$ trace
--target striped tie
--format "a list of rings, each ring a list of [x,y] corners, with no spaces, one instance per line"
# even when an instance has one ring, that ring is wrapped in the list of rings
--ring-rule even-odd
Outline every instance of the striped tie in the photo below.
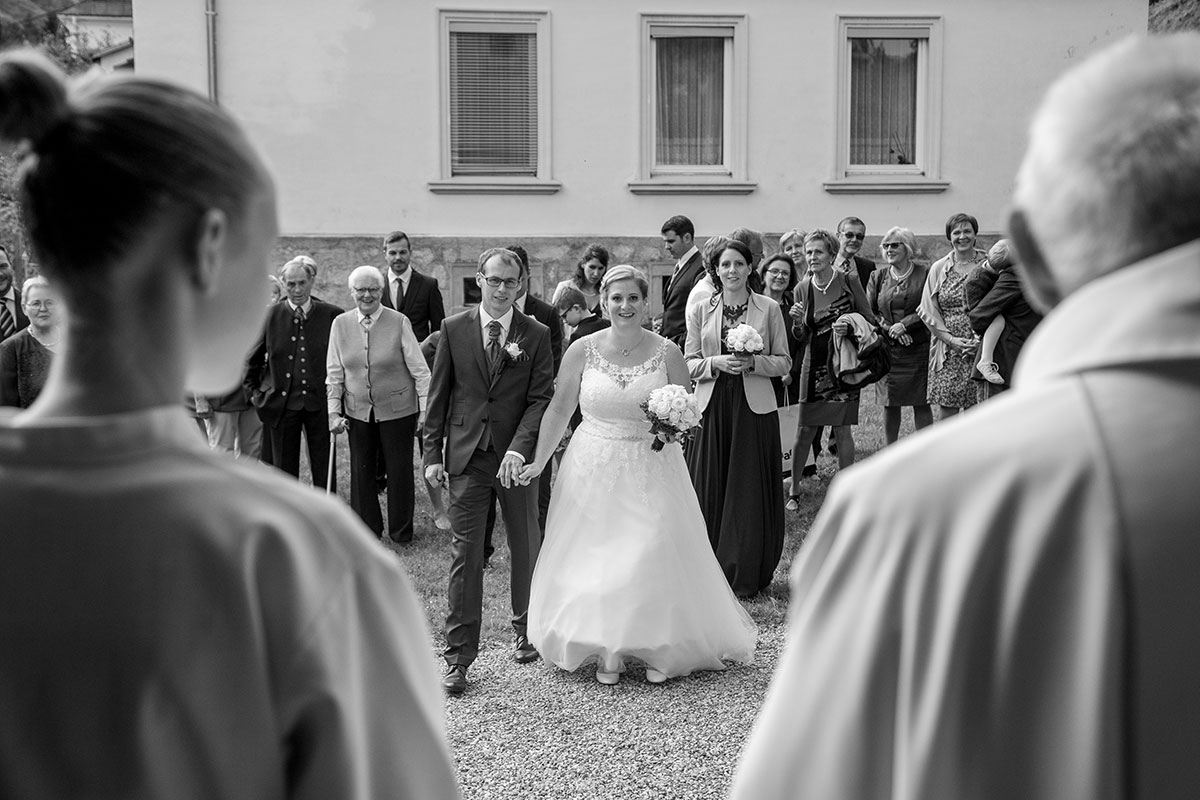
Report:
[[[16,327],[12,314],[8,311],[7,300],[0,299],[0,341],[4,340],[15,333]]]

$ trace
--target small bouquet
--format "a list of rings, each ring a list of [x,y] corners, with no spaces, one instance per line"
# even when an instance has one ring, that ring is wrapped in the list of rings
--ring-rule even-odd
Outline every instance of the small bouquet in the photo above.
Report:
[[[652,391],[640,405],[651,424],[650,431],[656,437],[650,446],[653,452],[661,451],[667,441],[684,441],[690,438],[694,428],[700,425],[701,415],[699,405],[693,394],[683,387],[676,384],[669,384]]]
[[[741,356],[749,356],[763,352],[765,346],[762,337],[754,327],[746,323],[741,323],[727,331],[725,342],[731,353]]]

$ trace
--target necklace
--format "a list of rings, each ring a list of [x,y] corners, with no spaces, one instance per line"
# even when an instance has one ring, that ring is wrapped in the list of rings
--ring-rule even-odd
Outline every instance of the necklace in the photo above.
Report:
[[[630,347],[621,349],[621,355],[628,358],[629,354],[640,346],[645,338],[645,333],[644,330],[636,343]]]
[[[897,273],[894,266],[889,267],[893,279],[898,283],[903,283],[911,274],[913,270],[913,265],[910,263],[908,270],[903,273],[902,275]]]
[[[836,270],[831,275],[829,279],[823,287],[819,285],[815,274],[813,275],[812,284],[817,290],[823,294],[827,293],[827,292],[837,276]]]
[[[36,333],[32,326],[29,327],[30,335],[41,344],[48,349],[50,349],[58,345],[61,339],[61,335],[51,342],[45,341]]]

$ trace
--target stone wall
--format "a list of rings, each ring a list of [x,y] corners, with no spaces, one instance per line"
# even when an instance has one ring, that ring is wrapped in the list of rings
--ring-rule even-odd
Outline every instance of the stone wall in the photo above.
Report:
[[[519,239],[472,237],[425,237],[411,233],[412,264],[420,272],[437,277],[449,312],[463,309],[471,300],[478,255],[487,248],[519,243],[530,254],[530,292],[548,300],[558,282],[573,275],[578,259],[590,243],[597,242],[607,247],[612,255],[610,265],[629,263],[647,271],[652,278],[651,305],[656,311],[661,308],[661,292],[675,262],[664,252],[660,237],[534,237]],[[352,236],[338,237],[310,236],[285,236],[278,241],[273,253],[273,263],[278,267],[297,255],[310,255],[320,267],[314,294],[326,301],[345,307],[351,306],[346,282],[350,271],[357,266],[369,264],[386,270],[381,237]],[[949,244],[942,235],[918,235],[918,260],[929,264],[949,251]],[[862,251],[865,256],[881,263],[878,245],[881,235],[869,235]],[[778,251],[778,233],[767,233],[765,250],[768,255]],[[978,246],[986,250],[999,236],[994,234],[980,234]],[[704,233],[696,238],[701,243],[714,234]]]

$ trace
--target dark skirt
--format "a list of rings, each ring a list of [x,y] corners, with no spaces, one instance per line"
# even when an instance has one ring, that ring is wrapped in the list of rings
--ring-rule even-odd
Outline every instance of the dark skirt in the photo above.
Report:
[[[741,377],[720,373],[716,379],[712,395],[704,413],[702,425],[686,453],[688,466],[716,557],[735,594],[745,597],[756,594],[770,584],[783,550],[784,530],[781,451],[777,412],[755,414],[746,401]]]
[[[908,346],[890,345],[889,353],[891,361],[890,372],[876,384],[879,404],[886,407],[923,406],[928,404],[928,377],[929,345],[926,341],[924,344],[916,343]]]

